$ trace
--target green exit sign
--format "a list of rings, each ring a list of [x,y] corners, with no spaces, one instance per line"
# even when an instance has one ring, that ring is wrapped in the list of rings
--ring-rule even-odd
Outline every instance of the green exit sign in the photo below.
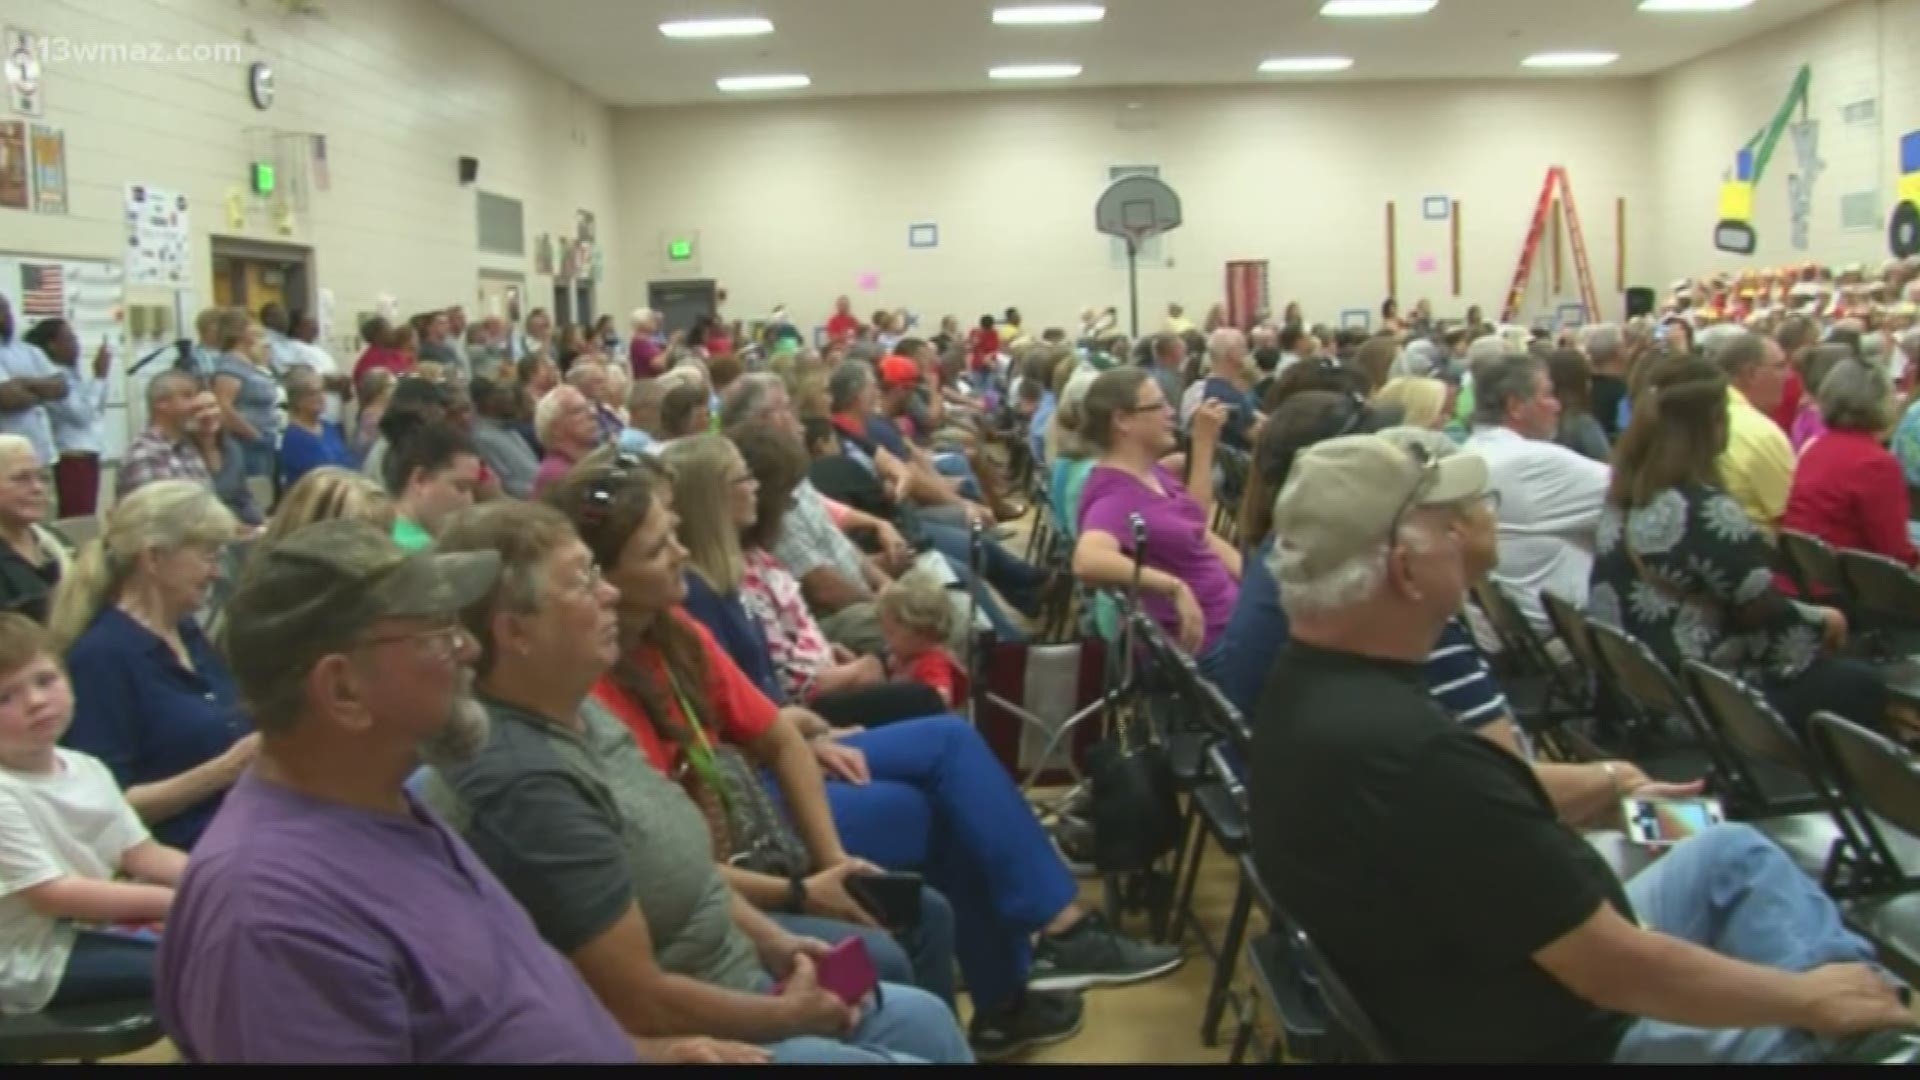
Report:
[[[668,253],[671,261],[682,262],[690,260],[693,254],[693,243],[688,240],[681,239],[671,241],[668,246]]]
[[[271,163],[257,162],[252,164],[252,188],[255,193],[262,196],[269,195],[275,190],[276,182],[275,168]]]

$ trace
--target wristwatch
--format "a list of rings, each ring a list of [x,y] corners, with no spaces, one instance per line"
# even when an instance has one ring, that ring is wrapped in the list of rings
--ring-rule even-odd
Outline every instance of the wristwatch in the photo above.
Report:
[[[805,878],[796,874],[789,879],[787,910],[793,914],[805,914],[808,895]]]

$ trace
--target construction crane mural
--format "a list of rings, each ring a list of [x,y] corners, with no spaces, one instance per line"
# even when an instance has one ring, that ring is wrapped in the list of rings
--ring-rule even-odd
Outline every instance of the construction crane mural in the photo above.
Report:
[[[1786,97],[1770,123],[1755,134],[1736,155],[1733,169],[1720,188],[1719,217],[1714,233],[1714,245],[1720,251],[1751,256],[1758,248],[1758,238],[1753,226],[1754,193],[1765,176],[1783,136],[1793,126],[1797,152],[1806,175],[1799,177],[1792,192],[1795,249],[1807,248],[1806,224],[1811,198],[1811,185],[1820,166],[1817,153],[1817,128],[1809,117],[1808,96],[1811,79],[1811,66],[1801,66]]]

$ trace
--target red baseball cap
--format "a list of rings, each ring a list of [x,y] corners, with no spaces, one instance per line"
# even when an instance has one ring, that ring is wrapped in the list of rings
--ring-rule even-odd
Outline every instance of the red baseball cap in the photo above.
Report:
[[[922,373],[918,362],[904,356],[890,355],[881,360],[878,371],[881,383],[888,389],[906,388],[919,385],[922,380]]]

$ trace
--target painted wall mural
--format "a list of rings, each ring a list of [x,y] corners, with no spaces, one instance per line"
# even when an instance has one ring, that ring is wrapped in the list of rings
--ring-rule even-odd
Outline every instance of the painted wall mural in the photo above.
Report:
[[[1889,244],[1893,255],[1901,259],[1920,255],[1920,129],[1903,135],[1899,145],[1900,176],[1897,184],[1895,205],[1889,223]]]
[[[1721,186],[1719,220],[1715,226],[1714,243],[1717,250],[1750,256],[1758,250],[1759,238],[1753,226],[1754,193],[1761,184],[1784,135],[1792,134],[1797,170],[1788,180],[1792,247],[1800,252],[1809,249],[1813,190],[1826,164],[1819,156],[1819,126],[1809,113],[1808,96],[1811,83],[1811,66],[1802,65],[1772,121],[1758,131],[1736,154],[1734,164]]]

